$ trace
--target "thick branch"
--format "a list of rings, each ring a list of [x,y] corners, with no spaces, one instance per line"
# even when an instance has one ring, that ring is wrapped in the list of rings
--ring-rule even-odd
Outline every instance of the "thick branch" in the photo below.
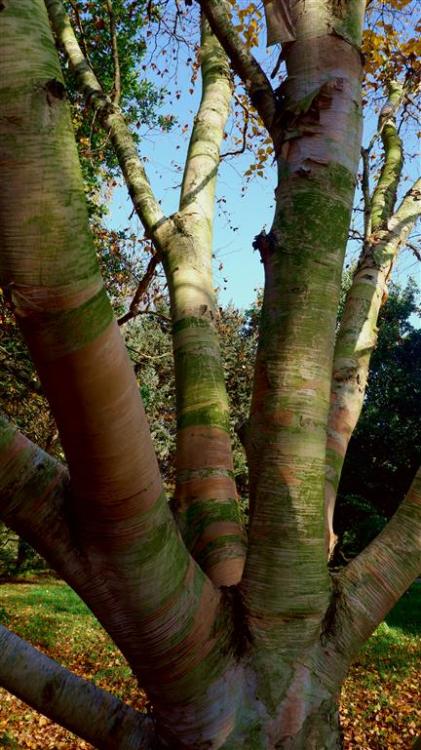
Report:
[[[333,531],[333,517],[337,490],[343,463],[348,444],[361,412],[366,386],[371,354],[377,341],[377,319],[381,305],[386,297],[386,285],[398,250],[407,237],[414,220],[407,222],[406,214],[407,204],[401,206],[399,216],[391,218],[403,165],[403,151],[402,144],[396,125],[396,114],[405,94],[404,86],[397,82],[390,82],[389,97],[380,114],[377,133],[373,136],[368,147],[361,150],[363,162],[364,234],[364,246],[352,285],[347,295],[344,312],[336,343],[334,356],[330,414],[328,425],[326,499],[327,545],[331,555],[337,539]],[[384,150],[383,166],[371,199],[369,191],[369,157],[372,146],[380,133]]]
[[[3,522],[32,544],[71,585],[75,586],[77,581],[81,587],[86,577],[86,561],[69,527],[66,503],[69,493],[69,478],[65,468],[20,433],[4,416],[0,414],[0,517]]]
[[[396,198],[397,190],[403,166],[403,148],[396,124],[396,114],[404,96],[404,88],[399,82],[392,82],[389,87],[389,97],[387,102],[380,113],[378,129],[381,135],[384,151],[384,161],[379,178],[371,199],[371,207],[370,226],[372,232],[385,227],[392,214]]]
[[[361,58],[359,51],[362,23],[353,17],[363,3],[346,3],[338,20],[336,3],[283,2],[272,5],[295,14],[292,37],[287,40],[280,29],[287,75],[282,91],[286,101],[283,108],[284,140],[277,154],[279,181],[276,191],[276,212],[270,233],[261,233],[253,244],[260,252],[265,271],[265,284],[250,417],[245,441],[249,465],[251,512],[248,553],[242,586],[256,641],[288,650],[289,659],[312,641],[324,615],[329,594],[323,518],[326,428],[328,418],[332,359],[342,263],[348,232],[361,144],[360,134]],[[351,45],[342,33],[331,33],[340,21],[352,35]]]
[[[155,732],[152,719],[135,711],[114,696],[84,679],[75,675],[0,625],[0,685],[38,711],[92,744],[100,750],[148,750],[154,748]]]
[[[14,4],[8,5],[0,18],[5,41],[2,47],[2,88],[14,87],[14,101],[1,97],[2,117],[0,121],[4,183],[0,196],[0,220],[4,236],[0,261],[0,279],[24,336],[58,426],[72,481],[74,509],[87,537],[98,539],[98,524],[108,527],[110,535],[118,519],[134,529],[139,516],[162,492],[160,475],[135,377],[100,276],[92,237],[89,226],[84,186],[78,161],[69,109],[65,100],[60,68],[44,3],[23,0],[33,9],[27,40],[30,50],[19,56],[23,41],[20,12]],[[28,109],[28,95],[33,105]]]
[[[326,485],[326,504],[329,533],[328,545],[332,548],[335,542],[332,525],[336,494],[348,444],[361,412],[367,381],[371,355],[377,340],[377,321],[380,308],[386,297],[387,282],[398,250],[405,242],[421,212],[421,180],[418,180],[407,193],[395,214],[388,222],[387,228],[373,233],[364,247],[351,287],[347,295],[344,311],[335,346],[331,393],[331,403],[328,426]]]
[[[84,94],[87,102],[96,112],[103,126],[109,133],[134,206],[138,216],[144,227],[147,234],[154,242],[157,248],[161,248],[162,232],[166,219],[154,195],[132,136],[120,110],[105,93],[82,52],[74,33],[70,20],[65,11],[61,0],[45,0],[53,30],[56,37],[66,54],[81,90]]]
[[[373,542],[343,570],[339,578],[339,604],[336,614],[336,622],[334,630],[338,649],[352,657],[375,629],[421,571],[421,469],[419,469],[406,498],[385,528]]]
[[[21,434],[6,418],[0,415],[0,520],[30,543],[85,601],[110,633],[115,634],[116,641],[127,625],[121,605],[116,598],[110,608],[111,594],[102,571],[93,572],[90,556],[83,547],[72,510],[72,502],[67,471],[64,467]]]
[[[234,478],[229,427],[229,409],[220,350],[214,324],[215,301],[212,277],[212,230],[215,200],[215,187],[220,158],[220,150],[231,99],[231,80],[227,57],[206,21],[202,20],[201,59],[202,81],[202,98],[191,136],[180,197],[180,210],[174,219],[179,230],[178,235],[169,245],[164,262],[171,297],[177,402],[176,490],[175,497],[179,523],[188,546],[214,583],[227,586],[236,584],[240,580],[244,562],[244,533],[241,523]]]
[[[230,7],[226,0],[200,0],[201,7],[212,29],[231,61],[234,70],[241,79],[250,97],[252,103],[256,109],[270,134],[275,137],[276,112],[277,112],[276,98],[270,82],[264,72],[239,35],[232,26]]]

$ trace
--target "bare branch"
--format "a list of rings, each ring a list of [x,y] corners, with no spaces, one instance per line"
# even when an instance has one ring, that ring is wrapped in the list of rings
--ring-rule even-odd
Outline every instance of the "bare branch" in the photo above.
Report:
[[[371,199],[371,214],[369,224],[373,232],[385,226],[393,211],[399,182],[403,166],[403,148],[401,139],[397,130],[396,121],[396,113],[405,95],[404,87],[399,83],[394,81],[390,83],[388,100],[380,112],[378,130],[381,135],[384,152],[384,160],[379,178]]]
[[[269,80],[259,64],[245,45],[239,34],[234,30],[231,19],[230,7],[226,0],[200,0],[201,7],[208,20],[213,31],[229,57],[236,73],[241,78],[253,104],[264,123],[269,133],[274,137],[277,108],[276,98]]]
[[[153,747],[155,732],[152,719],[139,713],[109,693],[86,680],[72,673],[16,635],[0,625],[0,685],[37,710],[98,748],[105,750],[146,750]]]
[[[367,148],[361,149],[363,164],[362,186],[364,205],[364,244],[352,285],[347,294],[343,316],[336,341],[332,372],[331,403],[328,425],[326,485],[325,495],[327,528],[327,545],[331,554],[337,539],[333,531],[333,517],[337,490],[344,460],[350,438],[359,418],[365,393],[371,355],[377,340],[377,321],[380,308],[387,296],[387,284],[398,250],[406,240],[419,212],[416,203],[417,186],[408,193],[395,216],[391,218],[403,165],[403,154],[402,143],[396,127],[396,115],[405,95],[405,88],[398,82],[392,81],[389,86],[389,97],[379,116],[378,128]],[[369,157],[371,148],[380,134],[383,143],[384,153],[383,166],[376,186],[371,197],[369,185]]]
[[[421,247],[418,246],[412,243],[407,241],[405,244],[407,248],[409,248],[413,253],[418,261],[421,261]]]
[[[113,89],[111,95],[112,102],[116,105],[119,105],[121,94],[121,78],[117,35],[114,12],[112,4],[112,0],[106,0],[107,8],[109,19],[110,34],[111,38],[113,59],[114,77]]]
[[[130,304],[128,312],[117,320],[118,325],[121,326],[139,314],[139,305],[143,296],[144,296],[154,276],[157,265],[162,261],[162,255],[158,250],[151,258],[144,275],[140,281],[135,294]]]
[[[247,110],[245,110],[245,114],[244,123],[242,130],[242,145],[240,149],[232,151],[224,152],[226,153],[221,154],[221,160],[229,156],[235,156],[244,153],[246,148],[247,142],[247,134],[249,123],[249,114]]]

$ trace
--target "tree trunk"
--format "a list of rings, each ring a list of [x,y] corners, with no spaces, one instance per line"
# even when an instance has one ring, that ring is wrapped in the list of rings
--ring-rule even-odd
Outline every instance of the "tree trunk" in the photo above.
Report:
[[[3,239],[0,272],[58,423],[70,474],[0,418],[0,516],[39,549],[84,599],[118,645],[152,702],[152,722],[67,672],[2,628],[0,632],[0,684],[104,750],[141,746],[143,750],[339,750],[338,695],[350,660],[420,569],[419,479],[384,532],[335,580],[328,576],[325,503],[326,456],[338,296],[360,146],[360,52],[363,0],[345,3],[267,2],[271,41],[281,41],[289,77],[278,95],[233,28],[225,0],[200,0],[208,22],[202,23],[203,96],[193,129],[177,214],[167,219],[154,197],[120,110],[107,98],[82,55],[59,0],[4,0],[0,5],[3,57],[0,84],[2,159],[5,181],[0,197],[0,217]],[[141,220],[163,257],[170,290],[177,388],[177,491],[180,528],[169,510],[137,385],[98,271],[59,64],[49,28],[45,4],[57,36],[109,132]],[[215,179],[232,87],[224,47],[273,139],[279,177],[272,230],[255,239],[265,267],[265,289],[251,413],[246,437],[251,489],[251,519],[244,573],[245,536],[237,509],[228,424],[228,405],[213,317],[215,305],[211,275],[211,234]],[[397,212],[409,226],[418,193],[410,195]],[[393,204],[395,187],[390,183],[375,208]],[[96,705],[105,713],[104,721],[95,719]]]

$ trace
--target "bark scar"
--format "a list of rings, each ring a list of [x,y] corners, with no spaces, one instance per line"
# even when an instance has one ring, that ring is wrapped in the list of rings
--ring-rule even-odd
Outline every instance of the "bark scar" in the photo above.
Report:
[[[234,653],[238,660],[245,654],[249,646],[253,641],[253,637],[248,625],[247,614],[240,589],[236,584],[231,586],[223,586],[220,588],[222,596],[225,600],[232,614],[233,630],[233,637],[231,645]]]
[[[58,100],[64,100],[66,96],[66,91],[64,86],[62,82],[55,79],[51,79],[45,83],[44,88],[46,92],[47,103],[51,106],[54,106]]]

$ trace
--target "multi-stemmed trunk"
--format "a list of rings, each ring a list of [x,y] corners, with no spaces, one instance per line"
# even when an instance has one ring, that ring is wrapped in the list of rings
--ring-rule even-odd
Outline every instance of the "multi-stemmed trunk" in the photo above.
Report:
[[[358,367],[369,367],[343,326],[335,342],[335,326],[343,260],[359,158],[362,1],[347,6],[322,3],[266,4],[271,40],[283,42],[288,77],[279,97],[230,24],[226,0],[202,0],[202,99],[192,132],[177,214],[167,218],[155,199],[119,108],[105,94],[83,56],[59,0],[5,0],[0,15],[3,31],[0,100],[4,186],[0,199],[2,241],[1,278],[29,347],[58,424],[70,474],[2,419],[0,426],[0,517],[37,547],[87,603],[124,654],[153,706],[153,716],[145,718],[67,672],[2,628],[0,632],[0,684],[100,748],[168,747],[195,750],[303,750],[340,748],[337,696],[351,658],[419,571],[419,489],[416,481],[394,520],[364,553],[332,581],[326,568],[335,490],[330,459],[336,446],[344,441],[339,428],[350,398],[355,415],[361,407],[349,389],[344,394],[337,368],[351,348]],[[97,268],[62,77],[49,26],[46,8],[55,34],[112,141],[136,209],[164,262],[172,309],[178,428],[174,514],[167,502],[135,378]],[[245,438],[250,474],[250,525],[246,541],[233,480],[227,399],[214,321],[215,307],[211,270],[214,188],[231,90],[229,57],[274,141],[279,178],[272,229],[255,238],[265,269],[265,286],[251,410]],[[372,202],[372,225],[363,260],[375,244],[384,250],[370,281],[376,303],[358,307],[355,327],[374,326],[396,236],[393,219],[409,228],[414,219],[414,189],[393,218],[393,188],[386,175]],[[343,319],[348,321],[361,291],[361,274],[357,273]],[[93,706],[111,720],[95,721]],[[384,136],[385,150],[395,135],[389,130]]]

